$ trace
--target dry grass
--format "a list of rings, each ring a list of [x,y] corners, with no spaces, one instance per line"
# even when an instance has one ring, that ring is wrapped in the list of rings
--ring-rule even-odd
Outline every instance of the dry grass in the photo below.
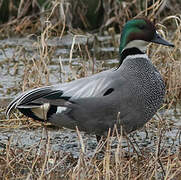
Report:
[[[102,142],[98,144],[92,156],[87,156],[86,143],[77,129],[77,131],[80,147],[80,155],[78,159],[74,158],[71,154],[64,152],[53,152],[50,142],[50,137],[46,128],[42,124],[35,122],[23,117],[19,114],[15,113],[12,119],[6,120],[3,114],[1,122],[0,130],[11,130],[21,128],[31,129],[43,126],[46,139],[42,139],[38,144],[34,144],[31,148],[20,148],[13,145],[11,137],[6,144],[0,143],[0,177],[4,179],[37,179],[118,179],[166,179],[164,180],[180,179],[181,175],[181,147],[178,147],[174,153],[171,147],[165,146],[167,136],[166,133],[172,129],[172,123],[167,119],[166,112],[179,102],[181,97],[181,43],[180,39],[181,35],[181,16],[176,14],[162,19],[161,24],[157,25],[160,33],[167,39],[170,39],[175,45],[174,49],[164,47],[156,45],[151,45],[148,49],[148,53],[152,58],[153,62],[162,74],[166,83],[167,89],[167,93],[164,107],[167,111],[161,115],[158,114],[158,119],[154,118],[145,126],[148,131],[154,129],[155,134],[154,139],[148,139],[154,141],[152,147],[139,147],[135,141],[128,136],[124,137],[116,133],[115,127],[116,141],[116,147],[113,147],[114,139],[109,134],[106,140],[106,144]],[[47,45],[47,40],[51,37],[51,33],[55,27],[47,18],[47,23],[43,27],[41,35],[37,44],[38,50],[36,55],[27,60],[23,58],[23,50],[18,50],[20,57],[24,63],[24,76],[21,89],[25,90],[34,87],[49,84],[49,66],[54,49]],[[97,53],[91,53],[87,44],[83,46],[72,43],[72,47],[69,56],[71,60],[75,47],[78,52],[80,59],[88,59],[87,63],[81,62],[80,68],[73,72],[71,61],[69,62],[71,74],[70,80],[83,77],[88,75],[88,70],[91,66],[91,73],[95,73],[102,70],[102,64],[96,64],[94,60]],[[158,1],[151,7],[141,12],[140,14],[148,14],[152,19],[155,12],[158,16],[162,1]],[[124,15],[123,21],[119,22],[122,25],[125,19],[133,17],[129,8],[135,1],[127,4],[123,11]],[[121,16],[120,11],[113,11],[117,16],[113,19],[107,20],[107,26],[119,20],[115,18]],[[123,139],[126,139],[127,145],[127,149],[123,148]],[[116,49],[118,42],[114,38],[112,43]],[[171,23],[171,31],[169,32],[165,25]],[[180,135],[178,130],[178,134],[173,141],[179,141]],[[93,50],[97,47],[95,38],[93,45]],[[65,23],[60,34],[61,38],[65,28]],[[5,112],[2,107],[0,112]],[[48,17],[53,13],[51,12]],[[112,36],[115,37],[113,32]]]
[[[58,35],[62,36],[62,34],[67,27],[70,31],[73,28],[91,28],[89,25],[91,20],[97,18],[97,16],[92,16],[89,20],[86,15],[88,11],[88,4],[85,0],[81,1],[67,0],[54,0],[50,1],[42,0],[41,2],[37,0],[32,1],[30,0],[21,0],[18,7],[15,6],[15,3],[7,3],[7,7],[9,4],[9,21],[5,24],[0,25],[1,36],[8,36],[12,34],[19,35],[23,35],[33,33],[37,34],[42,32],[42,28],[46,26],[47,19],[51,23],[53,27],[51,30],[52,35],[58,36]],[[102,22],[99,29],[101,31],[106,29],[110,27],[115,27],[120,30],[122,29],[122,25],[128,20],[136,16],[146,16],[155,21],[160,22],[160,20],[167,16],[175,14],[180,14],[180,10],[179,8],[181,4],[179,0],[172,0],[168,1],[162,0],[153,1],[147,0],[132,0],[134,1],[126,0],[121,0],[119,1],[115,0],[109,1],[102,1],[103,11],[104,12],[100,11],[101,15],[103,14]],[[99,5],[93,14],[98,10],[99,12],[100,2]]]
[[[169,39],[167,34],[171,34],[171,38],[170,41],[174,43],[175,47],[176,48],[169,48],[161,46],[156,45],[152,45],[148,52],[151,48],[152,52],[151,54],[153,62],[157,67],[162,74],[164,78],[167,87],[166,100],[165,102],[171,106],[174,102],[175,104],[179,102],[181,98],[181,60],[180,62],[181,54],[181,50],[180,52],[181,44],[180,38],[181,36],[181,16],[168,16],[162,20],[163,24],[159,24],[158,23],[159,30],[158,30],[162,35],[164,38]],[[175,27],[175,31],[171,33],[172,32],[168,32],[167,28],[164,26],[164,22],[165,23],[169,21],[172,22],[173,26]]]
[[[97,145],[92,156],[87,156],[87,150],[80,132],[77,130],[80,147],[80,154],[78,159],[74,158],[71,154],[61,151],[57,152],[53,152],[51,148],[49,135],[45,128],[43,133],[46,134],[47,139],[43,139],[38,143],[33,145],[29,148],[19,148],[11,145],[11,137],[7,142],[7,144],[1,144],[0,161],[0,174],[3,179],[12,179],[16,174],[16,179],[93,179],[166,179],[164,180],[179,179],[181,172],[181,162],[180,149],[178,148],[177,152],[173,153],[170,146],[170,148],[164,146],[164,131],[157,129],[158,131],[155,142],[151,148],[143,147],[139,147],[129,136],[123,137],[116,133],[116,127],[115,129],[116,139],[117,141],[116,146],[112,147],[114,138],[112,138],[109,134],[105,142],[102,142]],[[123,138],[126,140],[127,151],[122,145]],[[154,147],[154,151],[150,149]]]

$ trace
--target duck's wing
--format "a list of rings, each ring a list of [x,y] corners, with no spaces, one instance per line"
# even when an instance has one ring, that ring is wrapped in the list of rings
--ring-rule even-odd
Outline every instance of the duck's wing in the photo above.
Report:
[[[23,108],[35,108],[40,106],[40,102],[39,104],[33,103],[34,101],[38,99],[49,95],[53,93],[55,93],[55,91],[52,91],[51,86],[47,86],[45,87],[44,87],[33,89],[29,91],[27,91],[21,94],[12,101],[8,106],[6,110],[6,115],[9,116],[9,115],[13,109],[20,108],[18,107]]]
[[[109,86],[114,78],[114,70],[108,70],[89,77],[76,80],[73,81],[68,83],[61,84],[53,86],[47,86],[27,91],[21,94],[11,102],[7,108],[6,113],[8,117],[12,110],[17,108],[26,115],[33,118],[38,120],[43,119],[47,119],[48,113],[52,113],[58,111],[64,110],[65,108],[66,107],[71,105],[75,99],[91,97],[96,97],[103,96],[110,88],[110,86]],[[39,113],[41,114],[37,116],[38,112]]]

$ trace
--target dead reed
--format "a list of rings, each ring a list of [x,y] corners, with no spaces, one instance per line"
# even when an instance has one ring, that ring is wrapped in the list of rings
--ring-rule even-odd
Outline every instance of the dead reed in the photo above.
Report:
[[[46,136],[48,138],[42,138],[39,143],[34,144],[29,148],[19,148],[11,144],[12,138],[9,139],[5,145],[1,143],[0,162],[0,174],[3,179],[10,179],[14,177],[17,179],[86,179],[153,179],[179,179],[181,171],[181,165],[180,148],[174,153],[172,152],[172,148],[164,147],[164,140],[165,132],[159,129],[155,138],[155,141],[151,147],[141,147],[128,136],[124,137],[118,134],[116,135],[116,146],[112,144],[115,140],[112,136],[108,135],[106,142],[99,143],[91,156],[87,156],[87,149],[83,138],[78,130],[77,131],[80,147],[79,159],[75,158],[68,153],[60,151],[58,152],[53,152],[51,148],[49,133],[44,129],[42,137]],[[126,150],[123,146],[123,142],[126,138]]]
[[[181,35],[181,16],[177,14],[162,18],[161,24],[157,24],[160,33],[175,44],[175,49],[166,48],[156,45],[151,45],[148,49],[148,53],[152,58],[153,62],[162,74],[166,83],[167,89],[164,107],[164,113],[157,114],[151,121],[146,124],[145,129],[148,131],[153,131],[154,136],[147,139],[154,144],[148,147],[139,146],[135,140],[129,136],[124,137],[116,133],[116,127],[115,129],[116,139],[109,134],[106,140],[106,145],[103,141],[97,145],[92,156],[87,156],[87,151],[86,144],[83,137],[77,129],[78,142],[80,146],[79,158],[74,158],[70,153],[62,152],[53,152],[50,142],[50,137],[46,127],[39,123],[29,120],[16,112],[10,120],[6,120],[3,113],[5,108],[0,109],[1,117],[1,121],[0,130],[11,130],[19,128],[31,128],[44,127],[41,141],[29,148],[20,148],[12,144],[12,138],[8,138],[7,143],[0,143],[0,178],[5,179],[39,179],[110,179],[163,179],[167,180],[180,179],[181,173],[181,146],[176,146],[174,141],[180,141],[180,131],[178,127],[174,126],[172,121],[167,116],[169,110],[180,102],[181,94],[181,43],[180,39]],[[49,84],[50,71],[49,67],[54,49],[47,44],[48,39],[51,38],[52,32],[56,31],[55,26],[51,22],[50,18],[57,6],[62,7],[62,1],[51,1],[56,2],[47,17],[46,22],[41,30],[42,32],[36,44],[37,50],[36,54],[32,57],[28,57],[23,56],[23,49],[16,49],[19,55],[20,61],[24,63],[24,75],[21,89],[25,90],[31,88]],[[95,73],[103,69],[103,62],[96,63],[97,55],[96,51],[98,42],[95,36],[93,43],[84,45],[74,43],[78,35],[72,30],[71,32],[75,34],[72,44],[69,56],[69,63],[71,75],[67,80],[71,80],[89,75],[89,70],[91,67],[91,73]],[[137,6],[136,1],[126,1],[120,5],[125,8],[121,12],[117,5],[118,2],[114,1],[112,5],[115,9],[112,13],[116,16],[110,18],[111,12],[107,11],[107,18],[105,22],[106,27],[117,24],[122,25],[126,19],[133,17],[135,15],[131,10],[133,7]],[[165,6],[164,1],[159,0],[148,8],[140,9],[136,14],[143,15],[147,15],[151,18],[160,17],[162,12],[162,8]],[[84,60],[79,63],[79,68],[74,71],[71,60],[75,50],[78,51],[78,58]],[[178,131],[173,139],[173,144],[169,147],[165,145],[168,137],[167,133],[177,127]],[[60,39],[65,31],[65,23],[63,20],[63,25],[60,31]],[[112,43],[116,50],[119,39],[114,38]],[[114,27],[111,36],[116,37]],[[60,69],[64,72],[63,66],[60,60]],[[89,51],[90,45],[94,50],[94,52]],[[123,143],[126,139],[126,148],[123,147]],[[16,63],[14,74],[18,71]],[[146,1],[145,8],[150,1]],[[172,149],[174,145],[176,150]],[[116,141],[116,146],[113,142]]]

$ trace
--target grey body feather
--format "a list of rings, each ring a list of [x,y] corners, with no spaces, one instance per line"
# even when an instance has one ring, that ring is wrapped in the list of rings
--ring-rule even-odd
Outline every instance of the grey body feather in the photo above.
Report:
[[[117,69],[113,69],[102,72],[89,77],[80,79],[67,83],[39,88],[23,93],[10,104],[7,110],[8,115],[12,109],[17,108],[23,112],[27,109],[33,114],[31,110],[41,106],[46,103],[49,105],[46,114],[46,120],[51,123],[58,126],[62,126],[73,129],[77,126],[80,130],[99,135],[105,135],[109,128],[113,128],[114,124],[122,125],[125,132],[129,133],[141,127],[149,120],[150,120],[157,110],[162,104],[165,92],[165,86],[160,74],[153,65],[145,54],[138,56],[127,56],[120,67]],[[66,107],[66,109],[59,112],[57,107]],[[49,111],[55,107],[55,112],[51,113]]]

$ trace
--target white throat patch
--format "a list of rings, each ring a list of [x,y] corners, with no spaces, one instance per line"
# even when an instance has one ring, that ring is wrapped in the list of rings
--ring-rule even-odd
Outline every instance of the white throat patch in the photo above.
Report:
[[[145,53],[146,51],[147,46],[149,43],[149,42],[142,40],[134,40],[130,42],[129,42],[123,50],[128,49],[126,48],[131,48],[135,47],[139,49],[141,51]]]

